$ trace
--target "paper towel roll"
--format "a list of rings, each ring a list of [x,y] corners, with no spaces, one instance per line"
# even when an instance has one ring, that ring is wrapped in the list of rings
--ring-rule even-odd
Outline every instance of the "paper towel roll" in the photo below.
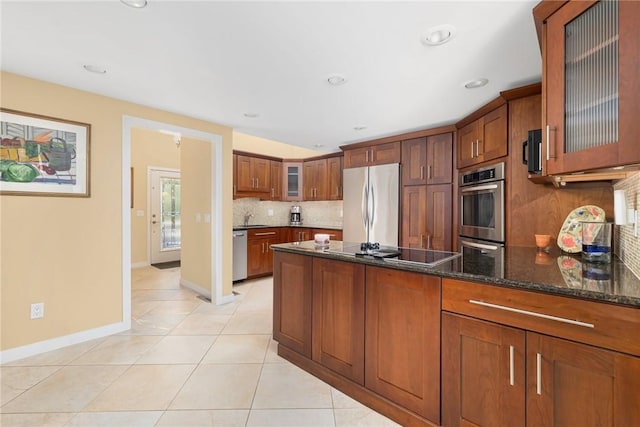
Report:
[[[626,225],[627,223],[626,191],[624,190],[614,190],[614,216],[616,225]]]

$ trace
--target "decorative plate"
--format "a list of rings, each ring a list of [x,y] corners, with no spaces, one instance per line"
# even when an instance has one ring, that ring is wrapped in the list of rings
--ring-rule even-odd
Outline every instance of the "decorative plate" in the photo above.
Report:
[[[562,255],[557,258],[557,263],[563,278],[568,288],[582,288],[582,263],[574,258],[566,255]]]
[[[558,235],[557,244],[562,251],[570,253],[577,253],[582,251],[582,228],[580,223],[585,221],[600,222],[604,222],[606,218],[604,210],[598,206],[592,205],[587,205],[576,208],[568,215],[563,224]]]

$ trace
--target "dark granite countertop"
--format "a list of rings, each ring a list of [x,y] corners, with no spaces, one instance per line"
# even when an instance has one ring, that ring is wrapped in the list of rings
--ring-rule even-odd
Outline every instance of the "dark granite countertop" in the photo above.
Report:
[[[239,225],[233,226],[233,231],[239,230],[243,230],[261,228],[281,228],[285,227],[287,228],[291,227],[296,228],[306,228],[325,229],[338,230],[342,230],[342,227],[336,226],[314,225],[309,225],[305,224],[299,225],[291,225],[287,224],[283,225],[267,225],[262,224],[258,225],[251,225],[247,226]]]
[[[567,296],[640,308],[640,280],[619,259],[614,258],[610,264],[583,264],[579,254],[574,255],[564,254],[557,249],[539,253],[535,248],[513,247],[504,248],[503,271],[497,271],[485,262],[460,257],[433,267],[424,266],[417,264],[406,264],[367,257],[356,257],[350,254],[339,253],[343,248],[343,242],[332,241],[328,252],[321,249],[316,249],[313,241],[279,244],[271,246],[276,250],[302,254],[423,273],[507,287]],[[355,243],[344,243],[344,247],[353,246]]]

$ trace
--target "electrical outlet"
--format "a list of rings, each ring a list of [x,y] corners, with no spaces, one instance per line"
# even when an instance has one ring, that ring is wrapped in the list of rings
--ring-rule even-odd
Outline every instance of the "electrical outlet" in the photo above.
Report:
[[[267,209],[267,216],[271,216],[270,217],[274,215],[274,213],[273,209]]]
[[[32,303],[30,309],[30,318],[33,319],[43,318],[44,316],[44,303]]]

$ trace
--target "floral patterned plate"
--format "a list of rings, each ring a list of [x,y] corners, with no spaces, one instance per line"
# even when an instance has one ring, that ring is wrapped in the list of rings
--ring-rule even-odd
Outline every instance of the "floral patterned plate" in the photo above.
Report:
[[[570,253],[577,253],[582,251],[582,233],[581,222],[589,221],[596,222],[604,222],[606,218],[604,210],[598,206],[592,205],[585,205],[575,209],[568,215],[563,224],[558,235],[557,244],[562,251]]]

